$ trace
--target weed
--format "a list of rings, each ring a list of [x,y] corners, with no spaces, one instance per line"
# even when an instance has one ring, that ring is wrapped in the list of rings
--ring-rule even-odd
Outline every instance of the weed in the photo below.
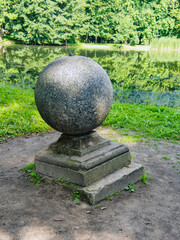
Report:
[[[153,178],[149,176],[147,172],[143,172],[145,173],[143,174],[140,181],[144,183],[145,185],[149,185],[149,182],[146,180],[152,180]]]
[[[36,169],[35,163],[31,163],[29,164],[23,168],[22,167],[22,171],[26,173],[27,176],[30,181],[36,184],[36,186],[38,186],[44,178],[45,177],[41,177],[37,174]]]
[[[105,198],[108,200],[112,200],[114,198],[112,197],[114,196],[110,195]]]
[[[171,166],[174,168],[177,166],[174,164]]]
[[[76,202],[79,202],[80,200],[79,201],[80,195],[79,191],[74,191],[73,193],[73,197]]]
[[[177,162],[178,163],[180,163],[179,159]]]
[[[134,157],[131,153],[130,155],[131,159],[131,164],[133,161]]]
[[[68,177],[66,182],[69,186],[70,182],[70,179]]]
[[[59,177],[58,180],[62,183],[66,185],[70,185],[70,178],[67,178],[67,180],[65,180],[61,177]]]
[[[163,159],[166,160],[170,160],[170,157],[164,156]]]
[[[133,192],[138,189],[135,187],[133,186],[135,185],[128,184],[128,186],[124,188],[126,190],[130,192]]]
[[[35,163],[33,162],[29,164],[23,168],[22,167],[22,171],[32,172],[33,171],[36,169]]]
[[[64,183],[64,181],[62,177],[58,178],[58,180],[62,183]]]
[[[114,193],[114,196],[118,196],[120,192],[118,191]]]

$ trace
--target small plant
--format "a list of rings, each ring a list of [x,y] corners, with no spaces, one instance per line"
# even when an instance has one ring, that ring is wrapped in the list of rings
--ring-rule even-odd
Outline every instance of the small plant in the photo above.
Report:
[[[29,164],[23,168],[22,167],[22,171],[23,171],[26,172],[24,171],[31,172],[36,169],[35,163],[33,162]]]
[[[140,181],[144,183],[145,185],[149,185],[149,182],[146,180],[152,180],[153,178],[149,176],[148,177],[148,173],[146,171],[142,176]]]
[[[166,160],[170,160],[170,157],[164,156],[163,159]]]
[[[80,200],[79,201],[80,195],[79,191],[74,191],[73,193],[73,197],[76,202],[79,202]]]
[[[171,166],[174,168],[177,166],[174,164]]]
[[[66,182],[69,186],[70,182],[70,179],[68,177]]]
[[[118,191],[114,193],[114,196],[118,196],[120,192]]]
[[[126,190],[130,192],[133,192],[138,189],[135,187],[133,186],[135,185],[128,184],[128,186],[124,188]]]
[[[63,178],[61,177],[57,179],[62,183],[64,182]]]
[[[22,171],[26,173],[27,176],[30,181],[36,184],[36,186],[38,186],[44,178],[45,177],[41,177],[37,174],[36,169],[35,163],[31,163],[29,164],[23,168],[22,167]]]
[[[114,196],[110,195],[105,198],[108,200],[113,200],[113,197]]]

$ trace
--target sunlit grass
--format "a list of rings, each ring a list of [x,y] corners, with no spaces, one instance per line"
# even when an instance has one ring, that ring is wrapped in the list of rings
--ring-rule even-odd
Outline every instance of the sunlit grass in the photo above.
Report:
[[[167,37],[162,37],[158,39],[153,39],[151,42],[151,47],[159,50],[180,50],[180,39],[173,38]]]
[[[107,125],[112,126],[125,136],[121,140],[125,142],[142,141],[141,137],[152,137],[158,139],[180,140],[180,109],[177,108],[161,107],[149,105],[120,104],[119,102],[114,102],[110,112],[103,125]],[[26,90],[10,85],[2,85],[0,89],[0,141],[26,134],[45,132],[51,129],[41,118],[37,110],[34,99],[34,92],[31,88]],[[134,131],[133,136],[128,137],[130,129]]]
[[[112,106],[111,110],[108,116],[102,125],[109,125],[115,127],[113,128],[121,129],[125,128],[127,132],[127,130],[133,130],[136,132],[141,133],[142,136],[146,137],[150,136],[159,139],[169,139],[180,140],[180,109],[165,107],[161,106],[161,107],[149,105],[122,104],[118,102],[114,102]]]
[[[42,119],[39,114],[36,108],[34,100],[34,94],[33,90],[26,90],[20,89],[16,87],[10,86],[1,86],[0,91],[0,127],[1,125],[0,132],[0,141],[6,140],[6,139],[21,135],[41,132],[45,132],[51,129]]]

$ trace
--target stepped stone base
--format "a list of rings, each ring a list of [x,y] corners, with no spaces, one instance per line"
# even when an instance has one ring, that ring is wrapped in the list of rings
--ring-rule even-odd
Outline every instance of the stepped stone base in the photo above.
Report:
[[[114,193],[124,189],[124,188],[128,186],[128,184],[133,184],[137,182],[141,179],[143,168],[141,164],[133,163],[130,166],[126,167],[124,167],[110,174],[98,181],[94,183],[87,187],[81,188],[78,189],[83,191],[83,192],[87,197],[88,201],[93,205],[101,201],[107,197],[114,194]]]
[[[62,178],[65,180],[70,179],[71,184],[76,184],[77,188],[83,192],[88,198],[90,203],[93,204],[100,201],[113,193],[122,189],[129,184],[132,184],[136,182],[141,178],[142,166],[138,164],[131,164],[131,159],[129,150],[127,146],[104,139],[94,132],[81,136],[72,136],[62,135],[58,141],[52,144],[47,148],[37,153],[35,157],[36,169],[39,173],[55,178]]]

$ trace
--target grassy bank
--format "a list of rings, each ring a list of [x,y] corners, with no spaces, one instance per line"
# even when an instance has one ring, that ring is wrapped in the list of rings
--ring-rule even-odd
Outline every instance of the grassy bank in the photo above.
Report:
[[[133,130],[139,133],[145,137],[152,137],[158,139],[163,139],[180,140],[180,109],[175,109],[167,107],[160,107],[149,105],[142,105],[122,104],[115,102],[112,107],[110,113],[102,125],[110,125],[116,128],[120,128],[124,131],[121,132],[126,132],[130,130]]]
[[[121,104],[116,101],[113,105],[109,115],[103,124],[105,125],[109,125],[122,130],[126,132],[130,130],[133,130],[145,137],[152,137],[160,139],[180,140],[180,110],[166,107],[149,106],[141,105]],[[11,85],[7,86],[2,85],[0,89],[0,127],[1,125],[0,134],[0,141],[6,140],[9,138],[13,138],[17,136],[34,133],[45,132],[52,129],[41,119],[39,114],[35,105],[34,97],[34,93],[32,89],[25,90],[17,88]]]
[[[16,41],[11,38],[7,37],[8,36],[4,36],[3,36],[1,41],[0,39],[0,46],[7,46],[12,45],[16,43]]]
[[[158,39],[153,39],[151,42],[151,49],[157,50],[168,51],[180,51],[180,39],[173,38],[167,37],[163,37]]]
[[[0,141],[6,140],[9,138],[13,138],[16,136],[41,132],[45,132],[51,129],[41,118],[39,114],[35,105],[34,98],[34,94],[33,90],[25,90],[21,89],[11,86],[1,86],[0,91],[0,127],[1,125],[0,132]]]

